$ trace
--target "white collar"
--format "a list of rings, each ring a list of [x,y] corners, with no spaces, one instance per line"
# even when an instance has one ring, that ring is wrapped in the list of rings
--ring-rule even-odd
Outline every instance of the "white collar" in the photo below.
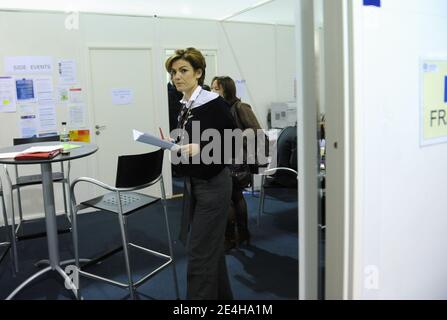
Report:
[[[200,85],[196,87],[196,88],[192,94],[189,100],[186,100],[184,94],[182,100],[180,102],[183,104],[190,105],[196,100],[200,93],[202,89],[202,88]]]
[[[220,96],[216,93],[207,91],[208,90],[203,90],[201,86],[198,86],[194,91],[189,100],[187,102],[184,98],[180,101],[182,104],[186,104],[186,107],[191,109],[196,108],[206,103],[215,99]]]

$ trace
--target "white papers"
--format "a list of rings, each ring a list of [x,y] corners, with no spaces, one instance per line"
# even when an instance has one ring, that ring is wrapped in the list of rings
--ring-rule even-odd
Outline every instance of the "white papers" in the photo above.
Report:
[[[5,57],[4,62],[5,73],[10,74],[52,74],[53,70],[53,66],[52,57],[46,56],[14,56],[10,57]]]
[[[61,60],[58,62],[58,66],[59,80],[61,84],[74,84],[77,82],[76,79],[76,64],[74,60]]]
[[[23,152],[12,152],[10,153],[0,153],[0,159],[13,159],[19,154]]]
[[[246,80],[237,80],[235,81],[236,89],[236,94],[242,101],[246,101],[248,100],[247,93]]]
[[[20,133],[21,131],[21,137],[25,138],[35,136],[37,136],[37,130],[38,124],[37,120],[36,115],[24,115],[26,116],[21,116],[19,123]]]
[[[140,142],[148,144],[159,147],[163,149],[167,149],[172,151],[176,151],[180,149],[180,146],[177,145],[171,142],[164,140],[161,139],[157,137],[147,133],[143,133],[136,130],[133,130],[133,136],[134,140]]]
[[[57,131],[56,118],[56,113],[55,106],[53,105],[39,105],[38,109],[39,125],[39,132],[50,132]]]
[[[62,104],[63,103],[67,103],[69,100],[69,91],[68,87],[61,86],[57,88],[57,102]]]
[[[83,102],[82,93],[82,89],[80,88],[70,88],[69,91],[69,102],[74,104],[81,103]]]
[[[82,103],[77,105],[70,105],[69,108],[69,126],[72,128],[81,127],[85,126],[85,114],[84,109],[85,111],[85,107]]]
[[[11,77],[0,77],[0,112],[15,112],[16,110],[16,100],[15,83],[13,78]]]
[[[63,149],[63,145],[54,145],[50,146],[34,146],[26,149],[19,153],[29,153],[46,152],[51,152],[57,150]]]
[[[53,88],[52,78],[50,77],[45,77],[43,78],[35,78],[34,81],[34,86],[35,86],[34,90],[36,94],[37,100],[38,100],[40,104],[46,104],[51,101],[51,103],[54,103]]]
[[[133,91],[130,89],[112,89],[112,103],[115,105],[127,105],[132,103],[133,101]]]
[[[22,115],[35,114],[35,104],[23,104],[19,105],[19,111]]]

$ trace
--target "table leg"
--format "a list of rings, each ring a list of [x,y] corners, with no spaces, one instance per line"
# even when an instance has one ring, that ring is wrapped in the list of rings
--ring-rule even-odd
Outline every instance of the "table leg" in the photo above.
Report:
[[[59,266],[60,259],[59,256],[58,239],[56,217],[54,198],[53,182],[52,175],[52,170],[51,163],[43,163],[41,164],[43,191],[43,195],[45,216],[47,239],[49,255],[50,266],[52,267],[52,270],[56,270],[56,267]]]
[[[8,296],[5,300],[10,300],[31,282],[40,276],[50,271],[56,271],[63,278],[66,285],[70,290],[72,290],[76,298],[78,298],[78,291],[75,284],[74,285],[69,276],[62,269],[59,254],[58,239],[56,215],[52,175],[52,170],[51,163],[42,163],[41,166],[42,176],[43,194],[45,217],[47,238],[49,257],[48,262],[49,266],[36,273],[27,279]],[[63,262],[63,264],[69,263],[73,260],[68,260]]]

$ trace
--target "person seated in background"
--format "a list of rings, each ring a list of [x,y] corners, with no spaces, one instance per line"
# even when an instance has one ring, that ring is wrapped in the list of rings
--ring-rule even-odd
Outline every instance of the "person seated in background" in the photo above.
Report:
[[[240,184],[233,174],[233,183],[232,200],[225,235],[225,246],[226,252],[235,247],[245,242],[249,245],[250,239],[250,233],[248,227],[248,222],[247,205],[243,195],[244,186]],[[236,88],[234,80],[226,75],[222,77],[214,77],[211,84],[212,91],[217,93],[224,98],[230,107],[230,111],[234,118],[236,126],[243,131],[248,130],[255,130],[262,129],[250,105],[242,102],[236,95]]]
[[[297,171],[297,126],[291,126],[283,129],[279,135],[277,142],[277,163],[276,167],[290,168]],[[266,181],[266,185],[276,185],[284,187],[291,187],[289,188],[297,187],[297,179],[295,174],[291,172],[285,171],[279,171],[274,174],[268,177]]]
[[[202,90],[203,89],[207,91],[211,91],[211,90],[210,86],[209,86],[205,84],[203,84],[202,86]]]

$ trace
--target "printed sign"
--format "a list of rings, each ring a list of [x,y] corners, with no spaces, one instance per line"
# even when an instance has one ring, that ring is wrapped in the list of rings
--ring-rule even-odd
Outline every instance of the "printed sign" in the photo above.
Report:
[[[421,98],[421,114],[422,118],[421,123],[421,145],[429,145],[438,143],[447,142],[447,59],[445,60],[423,60],[421,68],[422,79]]]

